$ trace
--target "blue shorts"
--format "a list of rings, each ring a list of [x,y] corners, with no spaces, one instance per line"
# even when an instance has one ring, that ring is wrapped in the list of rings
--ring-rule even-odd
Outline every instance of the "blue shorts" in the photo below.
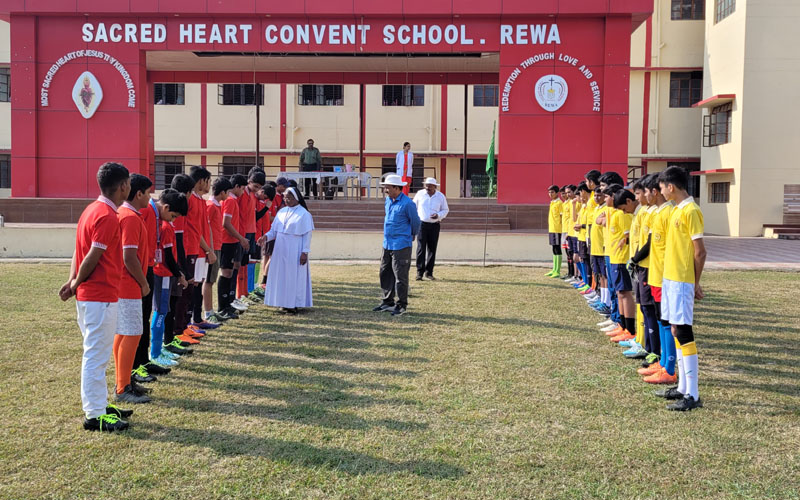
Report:
[[[606,273],[605,256],[591,256],[591,264],[594,274],[597,274],[601,276],[606,277]]]
[[[578,251],[578,242],[577,237],[569,236],[568,236],[566,240],[568,247],[568,251],[572,253],[577,253]]]
[[[616,292],[628,291],[632,291],[632,284],[630,275],[625,264],[614,264],[612,263],[610,267],[610,282],[609,287]]]

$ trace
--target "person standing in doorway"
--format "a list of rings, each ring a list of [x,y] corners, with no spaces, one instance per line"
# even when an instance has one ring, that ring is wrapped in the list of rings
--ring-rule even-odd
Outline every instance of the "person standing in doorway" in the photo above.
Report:
[[[322,170],[321,158],[319,150],[314,145],[314,140],[310,138],[307,142],[307,146],[301,153],[299,160],[300,172],[318,172]],[[317,199],[318,197],[317,179],[309,178],[304,179],[305,195],[310,198],[312,192]]]
[[[409,283],[408,279],[411,257],[411,248],[414,237],[419,233],[420,221],[415,205],[403,192],[403,187],[408,185],[397,175],[393,174],[387,176],[386,180],[382,183],[386,194],[383,249],[379,275],[382,292],[382,303],[373,309],[373,311],[389,311],[394,317],[406,313]],[[397,298],[395,302],[395,293]]]
[[[413,160],[414,154],[410,151],[411,147],[410,142],[405,142],[401,151],[396,154],[396,174],[401,177],[402,181],[405,183],[402,190],[403,194],[408,196],[410,191],[410,186],[412,182]]]
[[[421,221],[421,225],[417,241],[417,252],[416,259],[417,275],[416,280],[421,281],[424,277],[430,280],[435,280],[433,273],[439,237],[441,220],[445,218],[450,211],[445,196],[437,190],[438,184],[435,178],[429,176],[424,183],[424,189],[417,192],[413,200],[416,206],[418,215]]]

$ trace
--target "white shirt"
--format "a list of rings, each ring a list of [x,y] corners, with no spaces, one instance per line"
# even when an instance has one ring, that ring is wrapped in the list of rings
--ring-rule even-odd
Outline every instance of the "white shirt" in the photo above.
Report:
[[[405,161],[404,157],[406,153],[402,150],[396,154],[396,174],[402,177],[403,175],[403,169]],[[408,160],[407,175],[409,178],[413,177],[412,173],[413,167],[413,153],[410,151],[408,151]]]
[[[449,208],[445,196],[438,190],[431,197],[425,189],[424,189],[417,192],[413,200],[417,208],[418,214],[422,222],[433,223],[437,223],[446,217],[449,212]],[[438,216],[436,219],[430,218],[434,213]]]

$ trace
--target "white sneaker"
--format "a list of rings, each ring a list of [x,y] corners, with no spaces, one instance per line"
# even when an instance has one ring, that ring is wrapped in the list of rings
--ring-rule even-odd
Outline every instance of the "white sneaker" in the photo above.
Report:
[[[615,330],[619,327],[618,326],[616,323],[612,323],[612,324],[608,326],[601,329],[602,332],[610,332]]]
[[[234,308],[239,311],[246,311],[249,307],[238,299],[234,299],[231,304],[233,308]]]
[[[595,300],[598,296],[599,295],[595,292],[592,292],[590,293],[582,296],[588,301],[592,301]]]
[[[613,325],[615,323],[611,320],[610,319],[597,323],[597,326],[601,328],[605,328],[605,327]]]

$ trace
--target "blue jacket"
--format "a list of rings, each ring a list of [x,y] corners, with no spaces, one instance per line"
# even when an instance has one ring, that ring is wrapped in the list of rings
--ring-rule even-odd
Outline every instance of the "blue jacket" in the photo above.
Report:
[[[419,230],[421,222],[418,215],[416,206],[409,197],[402,193],[393,201],[390,197],[386,196],[385,207],[384,236],[383,247],[388,250],[398,250],[412,246],[413,239],[417,234]]]

